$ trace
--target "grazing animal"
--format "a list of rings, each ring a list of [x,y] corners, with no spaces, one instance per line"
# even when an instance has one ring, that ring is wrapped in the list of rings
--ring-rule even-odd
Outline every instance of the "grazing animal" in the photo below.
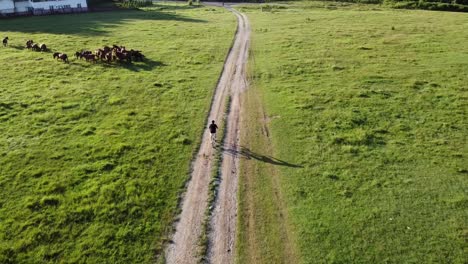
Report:
[[[103,52],[101,52],[98,56],[102,62],[103,61],[106,60],[106,56],[107,54]]]
[[[67,54],[61,53],[63,54],[59,54],[59,60],[60,58],[63,62],[68,63],[69,63],[68,57]]]
[[[105,54],[105,58],[107,63],[111,63],[113,58],[112,53],[113,52],[109,52]]]
[[[31,47],[32,50],[35,51],[40,51],[41,50],[38,44],[37,43],[33,43]]]
[[[40,51],[47,51],[47,47],[46,44],[41,44],[39,45]]]
[[[90,51],[83,51],[79,52],[79,51],[75,53],[75,56],[78,58],[82,59],[86,59],[86,56],[84,55],[88,55],[93,53]]]
[[[137,61],[143,61],[145,56],[138,50],[126,50],[125,46],[113,45],[111,46],[113,47],[105,46],[101,48],[97,48],[94,52],[85,50],[77,51],[73,54],[76,59],[84,59],[88,62],[98,63],[96,62],[101,61],[111,64],[114,61],[124,62],[131,63],[132,60]]]
[[[96,56],[93,54],[83,54],[83,58],[84,57],[86,61],[96,62]]]
[[[104,50],[100,49],[98,49],[95,51],[95,55],[102,60],[106,59],[105,58],[105,54],[106,54]]]
[[[2,42],[3,42],[3,46],[5,47],[8,46],[8,42],[9,38],[7,37],[5,37]]]
[[[115,51],[114,54],[117,59],[121,62],[125,60],[126,61],[129,63],[131,62],[131,55],[130,57],[129,53],[125,53],[117,51]]]
[[[53,53],[53,58],[55,59],[59,59],[66,63],[69,63],[68,56],[66,54],[62,53],[55,52],[57,53]]]
[[[26,43],[26,47],[27,49],[31,49],[33,45],[33,40],[28,40]]]

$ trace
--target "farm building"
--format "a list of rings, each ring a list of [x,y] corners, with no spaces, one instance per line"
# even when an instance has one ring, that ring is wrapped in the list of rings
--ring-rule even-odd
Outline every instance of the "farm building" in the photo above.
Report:
[[[23,15],[38,15],[56,13],[87,12],[87,0],[0,0],[0,16]]]

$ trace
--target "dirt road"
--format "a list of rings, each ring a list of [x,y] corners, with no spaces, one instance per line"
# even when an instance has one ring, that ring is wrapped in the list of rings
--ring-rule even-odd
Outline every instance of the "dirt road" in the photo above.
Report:
[[[223,157],[221,181],[213,217],[210,223],[212,231],[209,235],[209,263],[233,263],[235,235],[237,202],[236,198],[237,186],[239,123],[240,106],[239,93],[247,88],[246,75],[246,68],[250,38],[250,27],[246,16],[231,8],[226,7],[236,15],[238,22],[238,27],[233,46],[228,56],[213,99],[207,124],[212,120],[220,121],[223,117],[226,100],[231,95],[231,106],[227,121],[226,142],[218,146],[223,152]],[[202,226],[207,205],[208,190],[215,151],[206,132],[204,136],[197,156],[192,165],[192,172],[182,204],[182,211],[176,226],[176,231],[168,248],[165,255],[166,262],[170,264],[174,263],[181,264],[197,263],[198,243],[202,231]]]
[[[239,155],[240,150],[239,137],[240,114],[241,104],[240,95],[247,87],[246,69],[248,58],[250,38],[250,26],[247,17],[243,14],[233,10],[232,11],[237,17],[239,22],[238,29],[238,33],[234,49],[236,53],[235,70],[231,80],[230,87],[231,103],[228,118],[226,135],[224,144],[222,148],[223,154],[221,169],[221,180],[210,226],[208,258],[210,263],[220,263],[227,264],[234,263],[234,247],[236,231],[237,205],[237,189],[238,183]]]

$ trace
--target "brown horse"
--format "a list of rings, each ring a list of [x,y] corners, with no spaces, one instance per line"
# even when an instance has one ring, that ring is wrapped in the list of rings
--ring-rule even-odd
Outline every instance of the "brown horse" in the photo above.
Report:
[[[8,36],[4,38],[2,42],[3,42],[3,46],[5,47],[8,46],[8,40],[9,40]]]
[[[95,64],[96,60],[96,56],[93,54],[83,54],[83,58],[84,57],[86,61],[90,62],[94,62]]]
[[[69,63],[68,56],[66,54],[62,53],[55,52],[54,54],[53,52],[53,58],[55,59],[59,59],[66,63]]]
[[[131,58],[130,54],[126,52],[124,53],[125,52],[115,51],[114,49],[114,55],[120,62],[125,61],[129,63],[131,63]]]

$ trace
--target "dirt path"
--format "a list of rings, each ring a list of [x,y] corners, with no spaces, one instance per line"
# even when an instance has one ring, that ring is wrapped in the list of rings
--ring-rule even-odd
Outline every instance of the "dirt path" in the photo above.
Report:
[[[250,29],[247,18],[242,14],[228,7],[227,8],[235,14],[238,20],[238,28],[233,46],[228,56],[213,99],[207,124],[212,120],[222,121],[227,96],[231,95],[231,109],[227,120],[226,145],[218,147],[223,148],[222,181],[219,188],[218,197],[213,218],[211,222],[211,227],[209,255],[210,263],[233,263],[237,202],[236,198],[237,182],[237,169],[238,165],[236,151],[238,151],[238,131],[240,107],[239,93],[246,88],[245,69],[248,56],[248,47],[250,39]],[[181,264],[197,263],[198,243],[202,231],[202,226],[207,205],[209,183],[211,178],[211,171],[215,152],[210,142],[207,131],[202,140],[201,146],[196,158],[192,165],[192,172],[182,204],[182,211],[176,226],[176,231],[165,253],[166,262]]]
[[[240,144],[239,143],[239,133],[241,102],[240,95],[247,87],[246,68],[248,58],[250,38],[250,27],[247,17],[243,14],[234,10],[230,10],[236,15],[239,22],[238,29],[238,35],[235,45],[235,49],[237,54],[235,64],[235,70],[231,80],[230,87],[231,104],[229,113],[225,141],[222,150],[221,181],[219,187],[212,218],[210,224],[208,259],[210,263],[220,263],[227,264],[234,263],[234,247],[236,231],[237,207],[237,196],[238,176]]]

